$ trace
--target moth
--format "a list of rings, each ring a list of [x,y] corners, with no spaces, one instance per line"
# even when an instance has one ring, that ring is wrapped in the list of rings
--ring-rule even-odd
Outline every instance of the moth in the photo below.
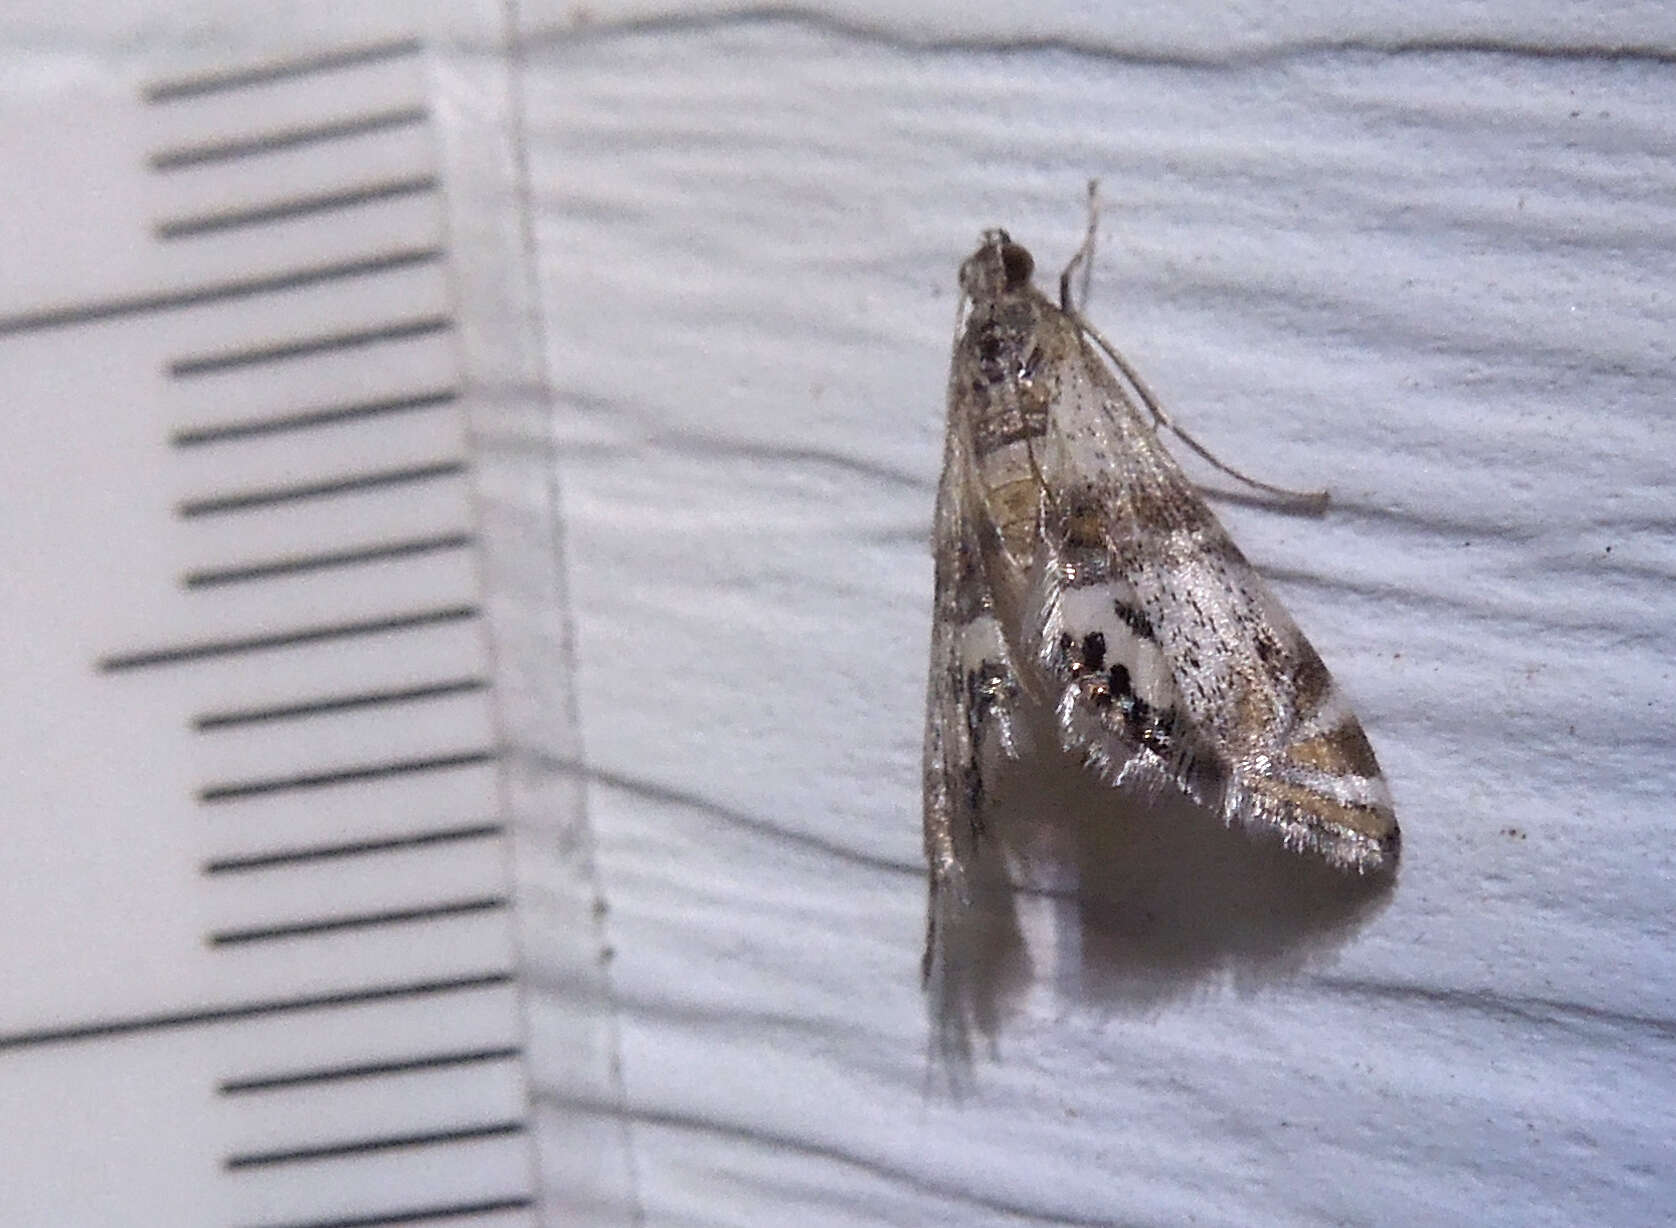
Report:
[[[1223,465],[1174,425],[1129,363],[1072,308],[1071,274],[1092,253],[1093,217],[1088,238],[1061,278],[1059,304],[1033,286],[1033,257],[1003,230],[991,230],[960,268],[961,307],[949,378],[945,452],[934,523],[935,591],[924,754],[924,834],[930,881],[925,976],[931,975],[940,924],[966,895],[968,859],[982,836],[995,766],[1021,753],[1020,705],[1038,703],[1051,714],[1062,746],[1113,786],[1177,789],[1228,823],[1355,874],[1394,869],[1401,841],[1389,791],[1367,738],[1314,649],[1225,531],[1159,437],[1166,427],[1215,466],[1271,493],[1283,493]]]

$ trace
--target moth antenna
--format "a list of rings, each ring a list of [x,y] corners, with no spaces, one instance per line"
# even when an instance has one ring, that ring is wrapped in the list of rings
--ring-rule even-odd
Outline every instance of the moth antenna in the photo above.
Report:
[[[1070,283],[1074,273],[1081,265],[1081,280],[1079,301],[1085,308],[1090,296],[1092,273],[1099,219],[1098,179],[1092,177],[1087,184],[1087,203],[1088,217],[1085,235],[1079,248],[1065,268],[1060,277],[1060,297],[1062,310],[1069,314],[1075,314],[1071,298]]]

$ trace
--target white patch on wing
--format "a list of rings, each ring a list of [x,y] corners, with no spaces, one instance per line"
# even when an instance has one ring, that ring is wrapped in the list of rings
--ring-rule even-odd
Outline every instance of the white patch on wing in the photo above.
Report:
[[[1006,662],[1007,652],[1001,626],[995,615],[986,613],[978,616],[958,629],[957,634],[960,665],[963,677],[970,672],[979,670],[987,663],[1002,665]]]
[[[1298,723],[1291,734],[1291,741],[1296,742],[1328,734],[1348,723],[1355,724],[1355,718],[1336,683],[1330,683],[1315,712],[1298,712]]]
[[[1327,772],[1320,769],[1287,763],[1283,767],[1277,766],[1268,774],[1313,792],[1323,798],[1340,803],[1374,806],[1389,803],[1389,791],[1382,778],[1373,778]]]
[[[1061,634],[1068,633],[1080,645],[1090,633],[1099,633],[1105,644],[1104,669],[1121,663],[1128,671],[1134,693],[1153,708],[1162,710],[1175,704],[1176,690],[1169,663],[1156,640],[1139,634],[1117,611],[1119,604],[1132,607],[1135,599],[1134,589],[1125,581],[1111,580],[1060,590],[1052,611],[1053,620],[1044,636],[1044,652],[1050,652]]]

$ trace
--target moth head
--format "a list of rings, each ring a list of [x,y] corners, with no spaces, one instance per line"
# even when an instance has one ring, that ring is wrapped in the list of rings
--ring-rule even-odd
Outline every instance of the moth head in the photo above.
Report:
[[[1035,262],[1027,249],[1013,242],[1005,229],[986,230],[979,248],[962,264],[959,282],[964,293],[974,301],[996,298],[1027,289],[1030,285]]]

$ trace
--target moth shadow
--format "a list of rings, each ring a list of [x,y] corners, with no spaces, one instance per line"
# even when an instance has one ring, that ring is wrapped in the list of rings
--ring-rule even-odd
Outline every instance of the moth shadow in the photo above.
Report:
[[[979,852],[971,905],[946,937],[950,972],[932,1006],[944,1056],[963,1057],[970,1050],[969,1030],[996,1044],[1012,1004],[1032,985],[1046,980],[1064,1000],[1142,1015],[1218,984],[1249,993],[1330,961],[1338,949],[1389,902],[1394,875],[1356,876],[1225,826],[1216,815],[1169,791],[1153,796],[1111,789],[1056,746],[1050,736],[998,778]]]

